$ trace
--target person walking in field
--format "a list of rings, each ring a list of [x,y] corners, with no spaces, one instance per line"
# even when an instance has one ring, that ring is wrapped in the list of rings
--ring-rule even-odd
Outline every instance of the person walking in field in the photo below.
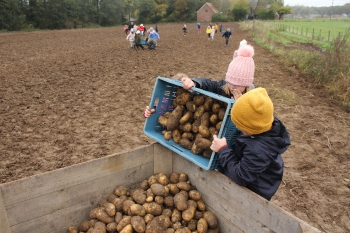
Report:
[[[126,35],[128,35],[129,29],[128,25],[124,25],[124,31]]]
[[[214,40],[215,32],[215,26],[212,26],[211,33],[210,34],[212,42]]]
[[[201,26],[199,22],[196,24],[196,28],[198,35],[201,31]]]
[[[144,37],[149,35],[146,33],[148,32],[145,25],[143,25],[144,30],[143,31],[143,35]]]
[[[208,37],[208,41],[210,41],[211,37],[211,28],[208,24],[206,31],[206,33]]]
[[[133,27],[130,31],[131,32],[127,35],[126,40],[128,40],[130,44],[130,49],[134,49],[134,45],[135,35]]]
[[[229,39],[232,35],[231,30],[230,28],[226,28],[228,29],[224,32],[226,33],[223,33],[222,37],[225,37],[226,42],[225,43],[225,47],[227,47]]]
[[[130,22],[129,26],[128,27],[129,33],[130,31],[130,30],[134,28],[134,22]]]
[[[157,44],[157,40],[160,40],[160,37],[158,33],[151,27],[149,31],[148,40],[149,49],[156,49]]]
[[[141,34],[139,30],[137,30],[135,34],[134,44],[134,48],[137,49],[140,47],[142,48],[143,51],[144,49],[144,48],[142,44],[141,43]]]
[[[183,30],[184,36],[186,36],[187,31],[187,27],[185,23],[184,26],[182,30]]]
[[[143,24],[140,24],[139,28],[137,29],[140,31],[140,35],[143,36],[144,34],[144,32],[145,28]]]
[[[215,23],[215,27],[214,25],[215,29],[215,33],[217,33],[219,29],[219,27],[218,23]]]

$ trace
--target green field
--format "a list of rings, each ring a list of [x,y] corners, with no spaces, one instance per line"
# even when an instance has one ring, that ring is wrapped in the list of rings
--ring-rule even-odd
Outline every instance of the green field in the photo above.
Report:
[[[314,38],[318,38],[321,37],[323,41],[328,41],[328,36],[330,40],[331,40],[340,35],[343,36],[346,30],[350,28],[350,21],[346,20],[329,20],[322,20],[324,21],[319,20],[299,21],[285,21],[287,20],[279,21],[272,21],[273,24],[278,25],[285,28],[287,32],[288,32],[305,36],[307,31],[307,37],[312,38],[314,32]]]

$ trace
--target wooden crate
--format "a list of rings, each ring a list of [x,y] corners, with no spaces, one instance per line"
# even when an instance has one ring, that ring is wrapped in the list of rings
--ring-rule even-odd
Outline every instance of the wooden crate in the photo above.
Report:
[[[0,233],[46,233],[50,232],[59,233],[67,232],[67,228],[72,224],[77,226],[84,220],[88,219],[90,210],[95,207],[101,198],[105,198],[118,185],[125,185],[133,188],[155,173],[162,172],[169,175],[173,172],[187,173],[192,184],[196,186],[208,208],[218,217],[221,233],[234,232],[286,232],[291,233],[308,232],[312,233],[320,231],[245,188],[237,185],[227,177],[213,170],[205,170],[194,164],[158,143],[153,144],[123,153],[116,154],[38,175],[0,185]]]

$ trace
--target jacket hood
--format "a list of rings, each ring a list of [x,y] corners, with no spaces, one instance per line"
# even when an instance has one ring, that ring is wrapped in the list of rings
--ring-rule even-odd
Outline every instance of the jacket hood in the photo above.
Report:
[[[272,129],[264,133],[263,133],[259,135],[265,136],[260,139],[263,144],[265,144],[275,151],[276,153],[281,154],[285,152],[289,146],[290,144],[290,136],[285,127],[281,122],[274,117],[274,120],[272,125]]]

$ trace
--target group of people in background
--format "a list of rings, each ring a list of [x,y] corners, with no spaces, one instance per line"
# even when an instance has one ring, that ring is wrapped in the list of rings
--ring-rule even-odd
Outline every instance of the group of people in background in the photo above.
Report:
[[[151,27],[148,31],[142,23],[138,26],[133,23],[135,22],[130,22],[130,24],[124,26],[124,31],[127,36],[126,39],[129,41],[131,49],[140,49],[138,48],[144,49],[144,44],[150,49],[156,49],[157,44],[157,40],[160,40],[160,36],[158,33],[158,24],[155,25],[155,28]],[[229,40],[232,36],[232,32],[230,28],[227,28],[226,31],[223,31],[223,25],[216,23],[214,25],[210,22],[206,29],[205,34],[206,32],[208,41],[214,41],[215,35],[219,32],[225,39],[225,47],[227,47]],[[185,23],[182,29],[184,37],[187,35],[188,29]],[[196,25],[196,30],[199,35],[201,32],[201,25],[199,21]]]
[[[223,31],[223,27],[222,24],[218,25],[218,23],[215,23],[215,25],[212,25],[211,23],[207,26],[206,31],[206,32],[208,39],[208,41],[213,41],[216,33],[218,33],[218,29],[222,35],[222,37],[225,37],[225,48],[226,46],[227,48],[229,39],[232,35],[232,33],[230,28],[227,28],[226,31]],[[197,23],[196,26],[198,33],[200,33],[200,29],[198,32],[198,25],[200,25],[200,23]]]
[[[155,29],[152,26],[148,31],[146,28],[143,24],[138,25],[140,26],[134,25],[134,22],[130,22],[130,24],[124,26],[124,30],[126,35],[126,40],[128,40],[130,44],[130,49],[140,49],[138,48],[144,49],[144,45],[147,45],[149,49],[156,49],[157,44],[157,40],[160,40],[160,37],[158,33],[158,24],[156,24]]]
[[[228,45],[229,39],[232,35],[232,32],[230,28],[227,28],[226,31],[223,31],[223,26],[222,24],[218,25],[218,23],[215,23],[215,25],[212,25],[212,23],[208,23],[210,24],[207,27],[205,32],[206,32],[208,39],[208,41],[213,41],[216,33],[218,33],[218,30],[222,35],[222,37],[225,37],[225,47],[229,46]],[[201,32],[201,25],[199,21],[197,24],[196,22],[196,30],[199,35]],[[188,29],[186,24],[185,23],[182,29],[183,31],[183,35],[186,36]]]

